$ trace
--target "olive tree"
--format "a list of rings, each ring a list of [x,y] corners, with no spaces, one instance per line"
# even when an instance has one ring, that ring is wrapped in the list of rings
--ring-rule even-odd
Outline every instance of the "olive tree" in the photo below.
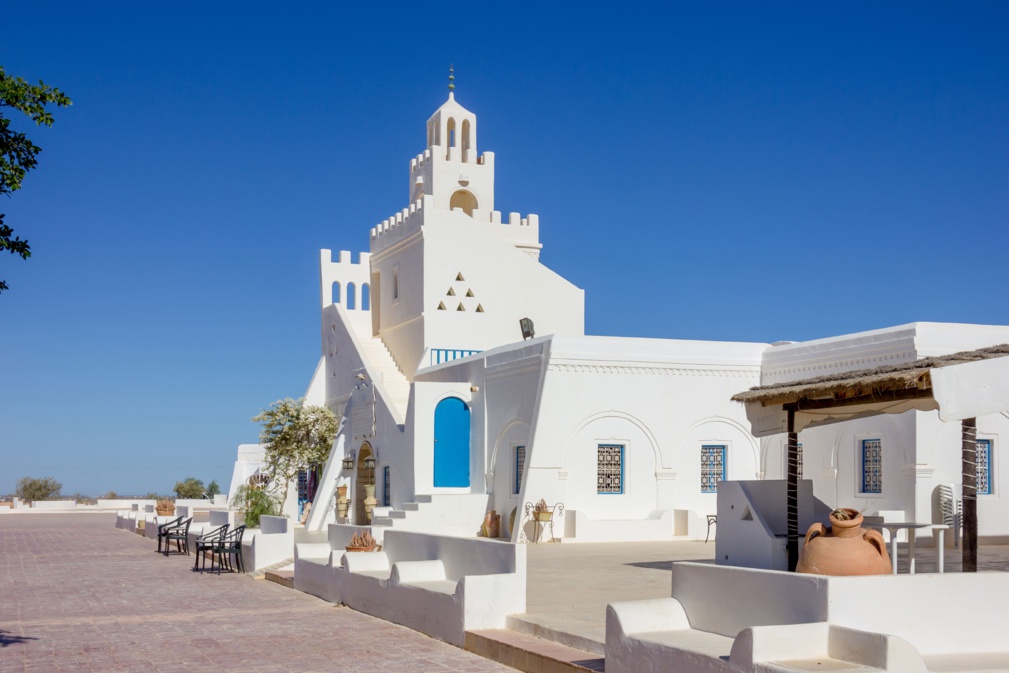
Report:
[[[36,478],[26,476],[17,481],[15,493],[17,497],[23,501],[35,501],[54,500],[59,498],[61,493],[62,484],[52,477]]]
[[[282,485],[281,502],[286,502],[290,482],[303,470],[310,470],[326,463],[338,428],[338,420],[328,408],[304,404],[304,398],[296,400],[287,398],[277,401],[252,419],[262,425],[260,441],[264,448],[266,472],[274,483]]]
[[[182,481],[177,482],[173,490],[178,498],[183,499],[199,499],[203,497],[204,493],[204,485],[202,480],[190,477]]]

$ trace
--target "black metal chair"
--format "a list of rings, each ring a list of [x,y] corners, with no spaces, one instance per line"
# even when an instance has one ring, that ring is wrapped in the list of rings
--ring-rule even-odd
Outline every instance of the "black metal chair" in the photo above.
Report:
[[[182,521],[178,525],[166,529],[164,553],[166,557],[170,554],[171,544],[174,541],[179,552],[189,555],[188,530],[194,518],[191,517]]]
[[[230,524],[227,523],[201,535],[195,541],[195,558],[193,570],[197,570],[202,556],[203,562],[202,566],[205,571],[206,552],[212,552],[214,545],[220,543],[228,531]]]
[[[226,566],[229,571],[234,571],[237,565],[238,572],[245,572],[242,557],[242,540],[246,526],[240,525],[229,532],[217,543],[212,548],[212,556],[211,561],[213,570],[216,562],[218,575],[221,571],[221,568]],[[236,559],[234,566],[231,561],[232,557]]]
[[[157,553],[163,553],[163,544],[167,544],[166,539],[168,530],[181,524],[183,518],[182,516],[162,524],[158,525],[158,546]]]

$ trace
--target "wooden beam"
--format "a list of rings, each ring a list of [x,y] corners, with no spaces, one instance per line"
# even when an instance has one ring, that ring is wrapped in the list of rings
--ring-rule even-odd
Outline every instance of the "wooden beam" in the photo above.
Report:
[[[962,511],[963,523],[962,572],[977,572],[977,511],[976,488],[977,467],[976,462],[976,418],[962,419]]]
[[[787,514],[787,544],[786,549],[789,572],[794,572],[798,562],[799,549],[798,544],[799,537],[798,518],[798,496],[797,492],[798,476],[798,445],[797,434],[794,430],[795,426],[795,404],[784,406],[787,413],[787,483],[786,492]]]
[[[878,403],[904,401],[916,399],[932,398],[932,389],[909,388],[891,391],[885,391],[862,396],[837,399],[833,398],[823,399],[803,399],[796,402],[796,409],[800,411],[811,410],[818,410]]]

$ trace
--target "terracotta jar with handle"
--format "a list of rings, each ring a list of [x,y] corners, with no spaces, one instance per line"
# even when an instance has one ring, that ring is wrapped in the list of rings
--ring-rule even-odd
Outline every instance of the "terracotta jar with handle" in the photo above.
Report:
[[[796,569],[800,573],[840,576],[891,574],[892,566],[882,534],[875,529],[862,529],[863,516],[857,510],[846,508],[831,513],[829,528],[820,523],[814,523],[807,531]],[[847,519],[834,515],[839,511],[847,515]]]

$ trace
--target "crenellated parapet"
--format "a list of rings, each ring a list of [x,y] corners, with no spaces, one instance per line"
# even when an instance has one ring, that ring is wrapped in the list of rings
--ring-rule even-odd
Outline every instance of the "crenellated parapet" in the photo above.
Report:
[[[494,227],[501,237],[514,245],[531,253],[539,250],[539,216],[532,213],[523,218],[519,212],[511,212],[504,216],[501,211],[483,211],[475,208],[468,216],[461,208],[453,208],[450,215],[467,218],[459,221]],[[435,211],[433,195],[425,195],[412,204],[374,226],[371,230],[371,250],[373,254],[385,249],[424,226],[425,220]]]
[[[369,311],[371,302],[370,291],[370,253],[366,252],[359,253],[357,262],[353,262],[350,251],[339,251],[337,261],[333,261],[331,249],[321,249],[320,254],[320,292],[323,309],[331,304],[340,304],[347,310]]]

